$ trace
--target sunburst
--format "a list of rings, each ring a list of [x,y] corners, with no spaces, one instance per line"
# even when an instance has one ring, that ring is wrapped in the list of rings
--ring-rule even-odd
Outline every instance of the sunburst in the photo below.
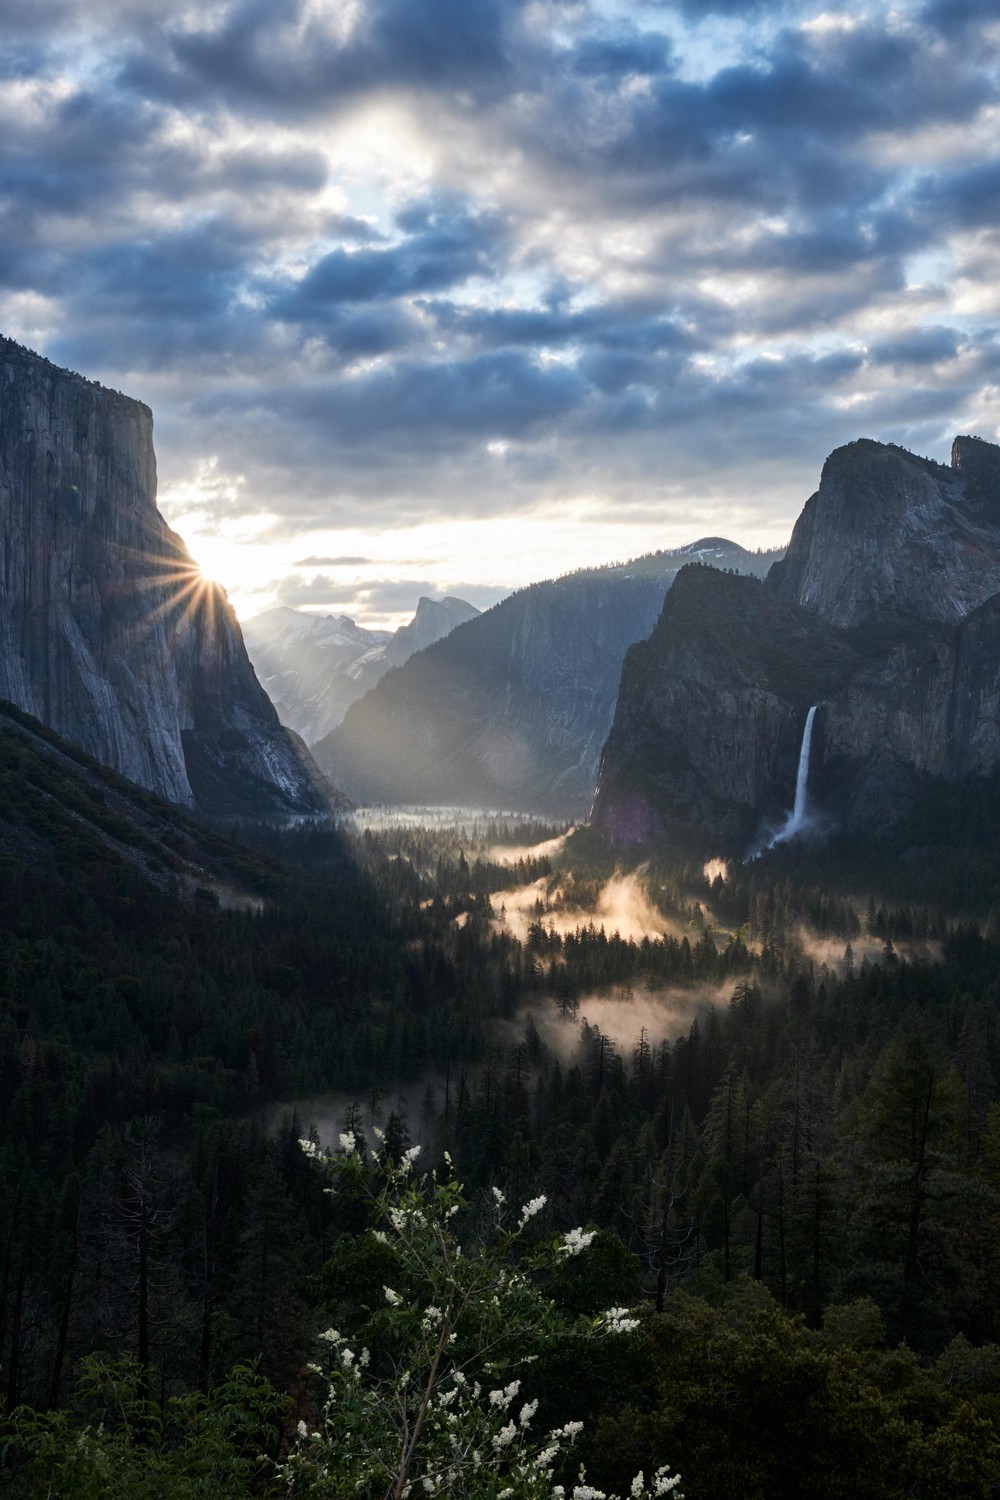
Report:
[[[227,596],[223,587],[206,573],[194,559],[185,556],[121,549],[129,552],[128,592],[155,594],[144,616],[151,627],[160,621],[175,630],[183,630],[197,626],[216,629],[221,615],[228,611]]]

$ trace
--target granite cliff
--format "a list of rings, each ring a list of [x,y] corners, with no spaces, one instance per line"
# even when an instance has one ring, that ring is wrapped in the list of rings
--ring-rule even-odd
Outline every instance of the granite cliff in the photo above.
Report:
[[[649,640],[632,648],[625,659],[616,716],[604,752],[592,817],[597,829],[616,842],[647,843],[669,835],[741,854],[790,807],[806,713],[818,703],[810,760],[810,788],[818,814],[853,829],[886,829],[913,811],[930,779],[982,777],[1000,763],[1000,449],[976,439],[958,438],[949,468],[867,440],[841,448],[826,461],[819,491],[807,502],[786,555],[762,584],[699,568],[680,574]]]
[[[584,571],[523,589],[407,661],[349,709],[341,726],[314,747],[317,759],[358,802],[457,804],[515,808],[577,816],[590,806],[601,749],[614,712],[622,661],[627,647],[647,635],[659,614],[665,591],[691,557],[709,558],[723,567],[765,572],[776,555],[753,554],[716,537],[677,551],[656,553],[629,563]]]
[[[876,616],[906,616],[923,621],[956,622],[1000,589],[1000,449],[978,439],[958,436],[953,444],[951,468],[916,456],[896,447],[864,439],[837,449],[825,462],[819,490],[808,500],[795,527],[785,557],[773,567],[769,581],[780,596],[812,609],[837,626],[850,626]]]
[[[9,340],[0,340],[0,694],[120,774],[174,802],[218,814],[272,814],[323,810],[329,791],[301,745],[282,727],[250,664],[235,617],[222,591],[203,580],[180,538],[166,525],[155,505],[156,479],[151,413],[145,405],[57,367]]]

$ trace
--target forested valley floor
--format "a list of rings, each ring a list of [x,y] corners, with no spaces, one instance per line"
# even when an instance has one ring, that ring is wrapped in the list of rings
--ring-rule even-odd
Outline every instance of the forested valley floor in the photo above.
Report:
[[[990,1496],[1000,1484],[1000,862],[984,835],[906,850],[802,844],[746,866],[656,865],[625,871],[584,832],[498,820],[460,829],[389,824],[365,833],[334,827],[207,833],[179,814],[141,832],[117,809],[118,778],[79,783],[23,735],[6,735],[0,765],[4,802],[0,865],[0,1477],[12,1494],[204,1495],[339,1494],[288,1463],[317,1421],[317,1337],[330,1328],[369,1339],[372,1382],[400,1365],[386,1299],[396,1264],[374,1216],[379,1188],[416,1143],[418,1169],[463,1184],[451,1231],[467,1257],[503,1255],[532,1282],[551,1312],[517,1356],[518,1403],[536,1401],[540,1428],[582,1421],[565,1484],[585,1462],[588,1484],[626,1494],[635,1473],[673,1465],[689,1500],[731,1496]],[[318,1124],[327,1147],[342,1134],[368,1147],[368,1193],[329,1192],[329,1175],[298,1143]],[[597,1358],[578,1332],[612,1308],[629,1309],[628,1325]],[[509,1243],[496,1225],[497,1193],[515,1208],[544,1199]],[[535,1260],[578,1228],[596,1232],[583,1254]],[[97,1468],[67,1460],[97,1442]]]

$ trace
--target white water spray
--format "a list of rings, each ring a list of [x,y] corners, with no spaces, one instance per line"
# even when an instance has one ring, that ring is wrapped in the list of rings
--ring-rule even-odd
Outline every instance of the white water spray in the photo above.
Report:
[[[807,798],[812,732],[817,705],[812,705],[808,711],[802,739],[797,774],[793,809],[788,815],[784,824],[765,847],[772,848],[796,836],[808,825]]]

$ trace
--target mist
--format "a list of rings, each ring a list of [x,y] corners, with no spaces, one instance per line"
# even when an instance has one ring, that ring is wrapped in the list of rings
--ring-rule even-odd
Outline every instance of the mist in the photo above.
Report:
[[[617,874],[601,885],[594,903],[565,905],[568,890],[544,877],[527,885],[496,894],[491,898],[497,929],[506,931],[522,942],[526,942],[531,924],[541,921],[547,930],[551,928],[563,937],[591,924],[610,935],[616,932],[627,941],[641,942],[644,938],[657,939],[667,936],[682,937],[683,928],[657,909],[644,886],[644,867],[629,873]]]
[[[686,1035],[695,1017],[704,1010],[728,1005],[733,989],[733,981],[716,985],[655,990],[643,985],[621,986],[580,997],[574,1009],[564,1013],[556,1001],[531,1001],[520,1007],[512,1021],[501,1024],[514,1045],[522,1036],[530,1018],[543,1043],[564,1065],[571,1064],[579,1051],[584,1023],[596,1029],[615,1044],[616,1049],[625,1054],[638,1042],[642,1032],[651,1046]]]
[[[873,964],[885,961],[886,940],[870,934],[859,934],[848,938],[823,936],[800,924],[795,930],[794,937],[807,957],[814,962],[842,972],[848,962],[845,957],[846,949],[850,946],[853,963],[858,965],[865,961]],[[908,962],[941,963],[943,959],[941,943],[933,939],[911,939],[893,938],[892,949],[900,958]]]

